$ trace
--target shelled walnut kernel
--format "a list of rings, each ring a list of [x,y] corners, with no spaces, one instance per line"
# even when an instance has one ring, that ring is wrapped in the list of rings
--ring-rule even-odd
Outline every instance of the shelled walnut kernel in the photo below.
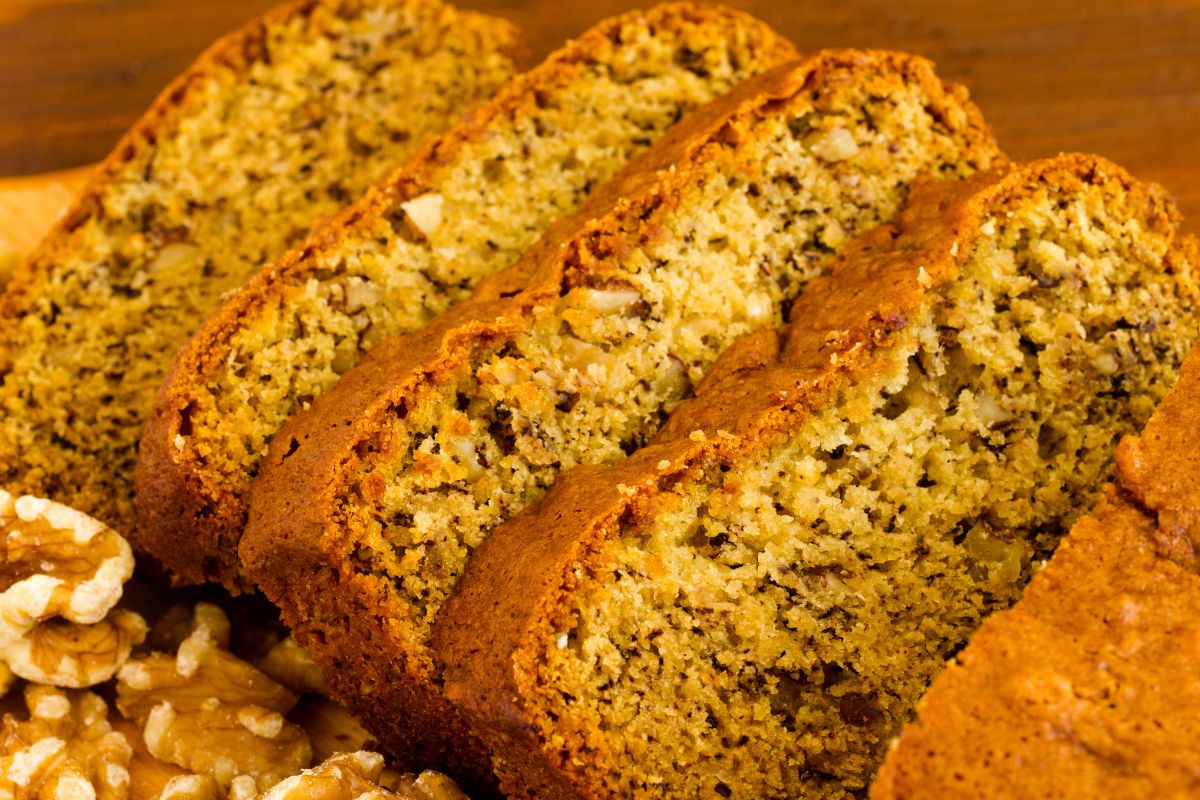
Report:
[[[342,800],[349,797],[358,800],[468,800],[451,779],[439,773],[425,771],[421,776],[385,774],[383,756],[367,751],[337,754],[316,767],[281,782],[262,796],[260,800]]]
[[[134,560],[129,544],[115,531],[81,512],[44,499],[27,496],[17,498],[0,489],[0,665],[0,689],[7,691],[14,675],[39,683],[79,689],[108,680],[128,658],[132,647],[144,640],[145,624],[136,613],[114,609],[133,570]]]
[[[7,714],[0,725],[0,795],[18,800],[127,800],[130,782],[129,766],[133,751],[123,735],[112,730],[107,718],[107,706],[102,698],[88,691],[64,691],[54,687],[26,685],[24,698],[30,717],[22,722]]]
[[[296,696],[249,664],[223,649],[228,640],[229,622],[222,611],[203,602],[195,608],[191,632],[179,646],[175,657],[160,652],[131,660],[118,672],[117,705],[122,714],[142,727],[147,748],[154,757],[215,779],[221,791],[241,800],[266,789],[309,766],[312,754],[310,742],[303,729],[283,717],[297,702]]]

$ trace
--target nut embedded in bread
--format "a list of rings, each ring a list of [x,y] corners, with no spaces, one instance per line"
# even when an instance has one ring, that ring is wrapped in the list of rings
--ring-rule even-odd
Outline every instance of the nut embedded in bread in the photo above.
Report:
[[[314,222],[337,211],[383,177],[426,138],[449,127],[464,110],[487,97],[513,73],[514,32],[506,23],[476,14],[461,14],[435,0],[305,0],[283,7],[218,42],[166,91],[100,168],[74,209],[10,281],[0,302],[0,484],[15,492],[46,496],[86,512],[123,531],[133,530],[133,480],[137,443],[157,389],[177,348],[226,294],[303,237]]]
[[[926,60],[895,53],[836,51],[817,54],[758,77],[689,118],[596,195],[582,214],[559,223],[513,267],[485,282],[475,294],[413,335],[386,340],[279,433],[252,493],[250,523],[241,544],[242,563],[324,668],[335,694],[348,702],[387,747],[405,753],[456,730],[453,711],[442,697],[429,646],[430,628],[471,550],[501,521],[544,492],[562,469],[581,462],[618,460],[648,437],[736,336],[776,322],[805,281],[823,269],[848,235],[897,214],[916,176],[962,177],[998,157],[989,133],[962,88],[943,85]]]
[[[237,545],[245,524],[246,494],[272,437],[291,416],[308,406],[371,347],[389,335],[414,330],[464,296],[483,278],[511,264],[556,218],[578,209],[589,193],[690,110],[726,92],[742,80],[795,57],[793,48],[757,19],[725,9],[674,3],[605,20],[502,89],[494,100],[444,136],[301,248],[264,272],[201,327],[181,353],[160,393],[143,441],[138,472],[139,546],[152,553],[183,583],[218,580],[235,589],[245,584],[237,566]]]
[[[898,224],[869,232],[796,301],[788,328],[740,341],[696,399],[678,409],[655,443],[614,468],[584,468],[562,478],[547,499],[492,534],[474,553],[434,632],[448,695],[488,732],[510,797],[861,797],[887,748],[944,662],[991,611],[1007,607],[1111,474],[1116,439],[1141,427],[1172,384],[1197,333],[1196,241],[1180,234],[1170,199],[1098,157],[1067,156],[918,191]]]
[[[1021,797],[1188,797],[1200,793],[1200,741],[1196,727],[1200,683],[1183,677],[1194,674],[1200,631],[1200,583],[1194,551],[1200,542],[1200,396],[1200,350],[1185,361],[1180,378],[1140,437],[1123,440],[1118,452],[1119,490],[1109,490],[1094,513],[1077,524],[1013,608],[988,619],[922,698],[916,717],[890,750],[870,795],[876,800],[930,797],[979,800]]]

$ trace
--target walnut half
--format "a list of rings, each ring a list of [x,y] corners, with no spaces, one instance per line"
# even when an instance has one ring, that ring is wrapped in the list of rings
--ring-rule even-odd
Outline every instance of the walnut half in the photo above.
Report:
[[[61,687],[80,688],[94,686],[112,678],[129,657],[133,646],[142,642],[147,627],[139,614],[119,609],[104,620],[93,625],[83,625],[60,619],[43,622],[23,637],[0,650],[0,657],[17,676],[36,683]]]
[[[17,498],[0,489],[0,534],[3,538],[3,560],[0,565],[0,645],[5,645],[22,637],[40,622],[57,616],[81,624],[94,624],[103,620],[122,595],[123,585],[133,573],[134,560],[130,546],[119,534],[96,520],[71,508],[44,499],[27,496]]]
[[[131,648],[145,639],[146,625],[133,611],[113,611],[133,570],[134,561],[130,546],[119,534],[87,515],[48,500],[27,496],[16,498],[0,489],[0,666],[0,689],[7,691],[14,675],[37,683],[76,688],[92,686],[111,678],[130,655]]]
[[[291,690],[299,694],[310,693],[324,695],[328,695],[328,689],[321,670],[310,653],[300,646],[292,636],[287,636],[274,645],[256,665],[260,670]]]

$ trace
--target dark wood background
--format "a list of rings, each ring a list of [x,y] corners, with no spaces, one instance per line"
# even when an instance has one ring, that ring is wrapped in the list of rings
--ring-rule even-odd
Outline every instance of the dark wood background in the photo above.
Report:
[[[1002,3],[961,0],[727,0],[771,22],[801,47],[868,46],[904,49],[933,57],[944,76],[967,83],[1010,155],[1026,159],[1069,150],[1097,151],[1172,189],[1196,230],[1200,201],[1200,0],[1101,2],[1081,0],[1011,0]],[[102,157],[158,91],[213,38],[273,5],[275,0],[0,0],[0,176],[33,174],[92,162]],[[648,4],[649,0],[460,0],[460,4],[512,18],[526,30],[528,41],[539,56],[606,15]]]

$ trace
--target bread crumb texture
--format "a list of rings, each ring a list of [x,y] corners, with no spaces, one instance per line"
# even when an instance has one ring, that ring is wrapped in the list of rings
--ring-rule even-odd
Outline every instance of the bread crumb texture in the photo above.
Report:
[[[614,463],[646,442],[680,400],[688,396],[724,348],[740,335],[778,322],[805,282],[822,270],[849,235],[896,215],[916,175],[961,176],[995,156],[972,107],[941,88],[927,61],[875,54],[832,53],[815,57],[796,69],[794,93],[737,115],[642,197],[623,205],[565,246],[560,281],[549,289],[551,299],[514,321],[506,316],[499,336],[479,337],[453,367],[412,391],[401,412],[378,421],[346,481],[333,518],[357,568],[386,583],[396,625],[411,626],[412,659],[427,664],[429,629],[460,575],[468,555],[496,525],[542,495],[562,470],[581,463]]]
[[[223,296],[302,237],[312,224],[359,196],[426,138],[448,127],[468,107],[488,96],[513,72],[511,29],[479,15],[461,14],[432,0],[326,0],[274,15],[225,41],[167,93],[108,162],[103,180],[92,186],[66,227],[45,243],[7,289],[0,326],[0,482],[11,490],[52,497],[129,531],[133,522],[132,482],[138,437],[156,389],[176,349]]]
[[[651,512],[627,515],[579,585],[555,612],[552,638],[527,646],[531,706],[547,753],[568,753],[563,770],[584,773],[583,783],[624,797],[846,798],[863,796],[887,748],[934,676],[988,614],[1011,604],[1069,526],[1094,502],[1111,469],[1116,440],[1139,429],[1176,378],[1184,355],[1196,338],[1195,286],[1190,264],[1165,261],[1173,228],[1145,217],[1121,195],[1087,181],[1076,191],[1060,191],[1048,180],[1017,204],[990,206],[978,235],[963,243],[961,275],[937,288],[875,359],[872,369],[788,431],[767,437],[739,456],[718,458],[658,497]]]
[[[512,263],[556,218],[578,210],[589,193],[687,113],[749,77],[796,55],[789,44],[755,18],[721,9],[699,9],[689,4],[668,4],[645,14],[633,13],[600,24],[507,88],[488,106],[389,182],[386,197],[369,198],[335,239],[305,255],[227,306],[190,344],[196,358],[174,376],[166,402],[180,410],[172,429],[156,435],[178,435],[176,459],[211,506],[231,506],[239,529],[245,495],[273,436],[290,417],[306,408],[381,339],[416,329],[469,294],[478,281]],[[210,529],[219,522],[210,515],[193,523]]]
[[[1193,350],[1183,365],[1179,380],[1138,436],[1123,438],[1117,453],[1118,489],[1110,485],[1095,512],[1078,523],[1012,609],[990,617],[921,699],[915,720],[892,747],[870,792],[873,800],[897,800],[935,795],[948,798],[1063,797],[1185,797],[1200,790],[1200,777],[1194,767],[1200,755],[1195,709],[1200,705],[1200,684],[1176,678],[1190,673],[1200,635],[1200,586],[1195,549],[1200,530],[1199,429],[1192,423],[1200,409],[1200,350]]]

